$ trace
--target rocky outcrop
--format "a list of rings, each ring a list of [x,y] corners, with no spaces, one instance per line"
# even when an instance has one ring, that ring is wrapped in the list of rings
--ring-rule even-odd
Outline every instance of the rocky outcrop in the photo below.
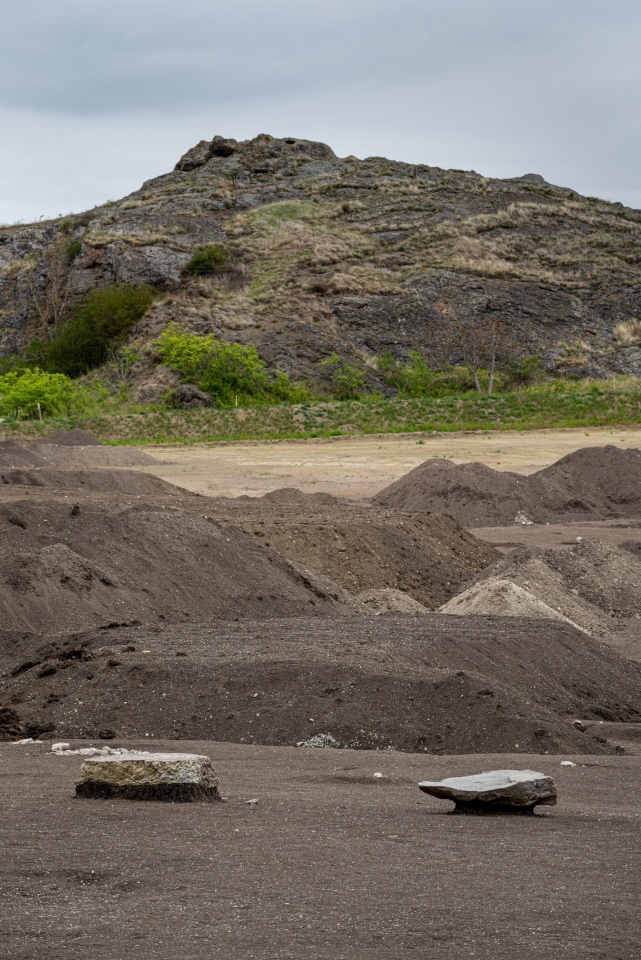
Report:
[[[177,321],[198,332],[242,343],[253,342],[270,367],[323,383],[319,362],[335,352],[363,370],[371,387],[386,389],[374,362],[385,351],[402,360],[414,351],[436,360],[439,331],[452,320],[473,321],[492,315],[501,318],[522,355],[539,354],[547,371],[581,377],[641,372],[640,348],[617,340],[616,325],[641,316],[641,212],[579,195],[534,173],[507,180],[492,180],[475,174],[373,158],[338,158],[327,144],[263,134],[242,143],[219,136],[199,142],[180,159],[172,173],[150,180],[125,199],[47,224],[0,228],[0,356],[22,349],[33,335],[47,336],[92,288],[115,283],[150,284],[162,295],[136,332],[138,343],[151,343],[168,321]],[[210,278],[194,277],[185,269],[195,251],[211,243],[224,246],[228,266]]]

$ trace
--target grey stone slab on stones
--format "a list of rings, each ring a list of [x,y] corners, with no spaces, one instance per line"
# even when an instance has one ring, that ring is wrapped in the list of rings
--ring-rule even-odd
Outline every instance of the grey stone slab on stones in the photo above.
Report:
[[[455,801],[455,813],[497,813],[532,813],[537,805],[555,805],[557,796],[556,787],[552,779],[544,774],[529,770],[501,770],[485,772],[465,777],[455,777],[433,782],[425,781],[419,783],[419,788],[424,792],[434,797]]]

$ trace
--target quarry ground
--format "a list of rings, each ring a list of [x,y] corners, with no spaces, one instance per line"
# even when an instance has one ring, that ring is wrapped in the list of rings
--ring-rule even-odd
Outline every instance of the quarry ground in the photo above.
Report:
[[[624,448],[641,446],[641,429],[625,428],[577,429],[428,434],[362,436],[296,441],[146,446],[145,451],[159,461],[157,465],[138,468],[195,492],[211,496],[258,496],[281,487],[295,487],[308,493],[321,492],[357,498],[371,496],[430,457],[446,457],[458,463],[478,460],[496,469],[529,474],[546,466],[578,448],[610,444]]]
[[[561,757],[492,755],[429,757],[388,752],[313,750],[246,746],[212,742],[184,742],[180,749],[211,756],[227,803],[186,805],[74,799],[81,758],[48,756],[48,747],[0,746],[4,870],[0,883],[0,953],[9,960],[114,960],[133,955],[139,960],[284,958],[313,960],[416,957],[444,960],[537,960],[550,957],[572,960],[634,960],[641,938],[639,848],[641,814],[637,797],[641,755],[572,757],[576,767],[560,767]],[[535,817],[449,816],[450,803],[427,797],[415,787],[418,780],[513,766],[551,773],[560,789],[557,807],[540,808]],[[176,749],[176,742],[155,742],[155,747]]]

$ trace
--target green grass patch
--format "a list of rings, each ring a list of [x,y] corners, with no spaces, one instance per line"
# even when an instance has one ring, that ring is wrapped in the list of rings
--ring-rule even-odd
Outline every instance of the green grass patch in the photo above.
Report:
[[[162,410],[124,415],[80,415],[48,420],[44,425],[33,422],[4,423],[0,429],[1,436],[28,437],[59,427],[80,427],[103,441],[116,444],[182,443],[328,437],[351,433],[371,434],[378,433],[485,431],[634,426],[641,423],[641,392],[638,387],[614,389],[612,385],[572,385],[563,383],[535,387],[489,398],[471,394],[438,398],[348,400],[343,402],[287,404],[228,409]]]

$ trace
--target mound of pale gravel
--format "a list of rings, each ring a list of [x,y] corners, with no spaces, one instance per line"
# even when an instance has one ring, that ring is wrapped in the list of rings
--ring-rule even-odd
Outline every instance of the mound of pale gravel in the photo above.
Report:
[[[574,623],[595,636],[602,636],[641,616],[641,561],[627,549],[602,541],[595,540],[578,543],[569,550],[544,550],[522,545],[487,569],[474,581],[475,585],[494,578],[508,580],[524,589]]]
[[[22,500],[0,505],[0,624],[4,630],[25,630],[34,632],[76,630],[109,623],[231,619],[247,617],[320,616],[353,612],[279,556],[236,528],[224,529],[201,513],[171,505],[151,504],[136,500],[133,504],[86,502],[73,506],[67,501],[40,500],[32,502]]]
[[[369,612],[378,615],[385,613],[403,613],[413,615],[421,615],[429,613],[429,609],[414,599],[408,594],[393,588],[375,589],[362,591],[357,598],[367,607]]]
[[[481,463],[454,464],[442,459],[428,460],[373,497],[373,502],[385,507],[414,512],[423,511],[448,514],[465,527],[498,526],[530,522],[536,523],[607,519],[612,517],[641,515],[641,451],[606,446],[579,450],[547,468],[529,476],[497,471]]]
[[[583,629],[559,612],[541,600],[531,592],[508,580],[495,577],[488,577],[459,594],[439,609],[439,613],[461,616],[466,615],[483,615],[528,617],[539,619],[550,619],[564,622],[579,629]]]
[[[343,746],[450,753],[503,752],[571,753],[606,752],[611,748],[574,729],[573,718],[630,722],[641,721],[641,666],[624,660],[603,644],[556,620],[509,617],[456,617],[431,614],[415,617],[392,614],[382,617],[250,620],[228,623],[167,624],[161,627],[101,630],[43,641],[24,662],[16,661],[0,680],[0,700],[17,713],[25,729],[56,739],[99,736],[213,739],[218,741],[290,745],[327,733]]]

